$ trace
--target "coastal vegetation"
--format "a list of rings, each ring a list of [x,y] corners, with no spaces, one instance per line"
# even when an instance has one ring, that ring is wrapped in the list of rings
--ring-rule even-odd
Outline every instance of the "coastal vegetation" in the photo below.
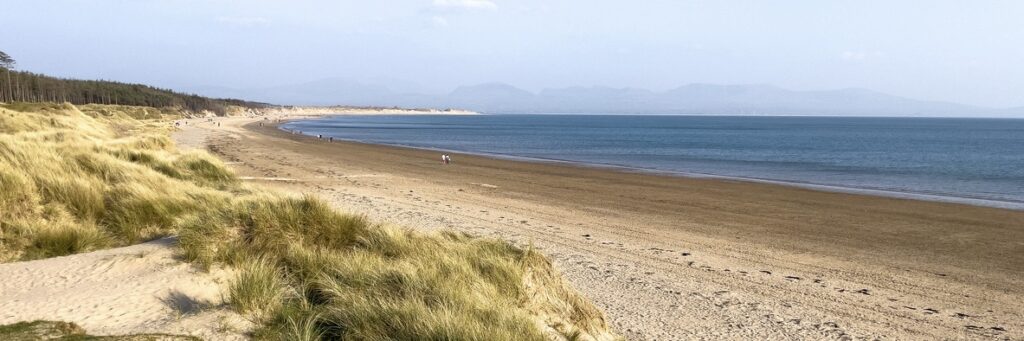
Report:
[[[268,108],[268,104],[231,99],[213,99],[193,94],[185,94],[141,84],[133,84],[100,80],[83,80],[59,78],[15,69],[16,63],[15,59],[0,50],[0,102],[49,102],[79,104],[104,104],[153,107],[158,108],[178,108],[193,114],[208,112],[221,116],[227,115],[230,107],[245,108]]]
[[[87,334],[86,330],[74,323],[55,321],[34,321],[30,322],[21,322],[9,325],[0,326],[0,340],[11,341],[36,341],[41,340],[64,341],[150,341],[154,340],[169,341],[200,341],[201,339],[195,337],[175,335],[157,334],[143,334],[116,336],[96,336]]]
[[[258,339],[344,339],[367,340],[398,339],[481,339],[493,340],[556,339],[591,340],[615,339],[601,312],[570,287],[541,254],[500,241],[451,232],[427,233],[373,222],[358,214],[339,212],[313,196],[294,197],[251,186],[240,181],[221,161],[202,151],[179,151],[168,135],[174,130],[171,120],[183,114],[183,109],[90,104],[13,103],[0,106],[0,263],[60,256],[131,244],[168,236],[177,236],[183,258],[202,268],[223,267],[236,269],[237,275],[226,294],[229,306],[259,325],[252,335]]]

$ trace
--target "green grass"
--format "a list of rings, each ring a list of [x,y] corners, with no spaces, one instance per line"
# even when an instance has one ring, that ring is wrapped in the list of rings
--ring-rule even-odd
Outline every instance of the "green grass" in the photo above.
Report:
[[[569,286],[542,255],[498,240],[477,238],[456,232],[423,233],[402,227],[377,224],[358,214],[339,212],[314,196],[293,197],[246,186],[220,161],[202,152],[178,152],[168,137],[167,113],[137,107],[99,106],[79,107],[47,104],[13,104],[0,106],[0,262],[46,258],[135,243],[176,234],[184,258],[203,268],[223,266],[236,268],[238,276],[230,283],[227,300],[230,307],[258,324],[255,339],[278,340],[342,339],[347,340],[598,340],[619,339],[609,328],[602,313]]]
[[[71,225],[56,225],[56,226],[40,228],[38,232],[33,236],[30,247],[24,251],[29,258],[46,258],[96,250],[104,248],[111,243],[110,238],[98,229]]]
[[[274,264],[262,259],[256,259],[249,262],[241,267],[238,275],[230,284],[229,288],[230,302],[231,307],[241,313],[253,316],[256,321],[265,321],[281,309],[286,288],[280,275],[276,269]]]
[[[204,216],[196,216],[186,221],[183,231],[202,231],[195,235],[183,232],[182,246],[186,254],[203,263],[239,264],[240,272],[230,288],[231,306],[263,326],[255,332],[258,339],[307,339],[318,335],[326,339],[368,340],[415,339],[471,340],[545,340],[556,334],[567,339],[613,339],[601,313],[566,284],[543,256],[501,241],[476,238],[453,232],[426,234],[398,227],[375,224],[360,216],[336,212],[314,197],[263,196],[238,201],[229,209]]]
[[[65,341],[147,341],[151,340],[172,341],[201,341],[196,337],[162,334],[143,334],[116,336],[96,336],[88,335],[84,329],[73,323],[52,321],[32,321],[0,326],[0,340],[11,341],[33,341],[42,340]]]
[[[202,152],[178,152],[169,138],[170,126],[166,121],[139,120],[134,117],[168,117],[166,112],[156,109],[116,106],[90,106],[90,115],[71,105],[14,103],[0,106],[0,246],[0,262],[52,257],[135,243],[177,233],[176,224],[180,216],[196,210],[216,210],[229,204],[231,197],[250,193],[220,161]]]

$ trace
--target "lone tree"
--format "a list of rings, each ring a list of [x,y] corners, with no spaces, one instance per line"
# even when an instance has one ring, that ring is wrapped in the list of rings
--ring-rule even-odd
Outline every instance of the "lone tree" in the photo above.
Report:
[[[11,71],[16,63],[14,59],[4,52],[0,50],[0,70],[5,74],[6,84],[6,88],[0,83],[0,102],[9,102],[14,100],[14,91],[11,80]]]
[[[4,52],[0,50],[0,69],[13,69],[16,62],[14,59]]]

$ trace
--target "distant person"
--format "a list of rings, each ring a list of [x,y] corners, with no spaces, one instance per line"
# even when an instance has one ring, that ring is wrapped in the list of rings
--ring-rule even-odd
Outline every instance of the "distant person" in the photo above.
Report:
[[[329,137],[328,140],[329,138],[329,142],[333,142],[333,137]]]
[[[447,162],[447,156],[446,154],[442,154],[441,157],[441,164],[446,164]]]
[[[451,162],[451,156],[446,154],[445,156],[446,158],[446,164],[450,164]]]

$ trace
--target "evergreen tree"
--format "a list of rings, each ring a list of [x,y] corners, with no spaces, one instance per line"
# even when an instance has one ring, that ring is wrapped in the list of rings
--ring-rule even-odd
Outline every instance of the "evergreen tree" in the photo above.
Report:
[[[69,102],[73,104],[114,104],[159,107],[174,107],[186,109],[193,112],[209,111],[219,115],[224,115],[228,106],[232,105],[253,108],[264,107],[268,104],[231,99],[213,99],[193,94],[183,94],[172,91],[139,84],[131,84],[109,81],[64,79],[23,71],[14,70],[15,60],[0,50],[0,71],[3,77],[0,83],[0,102]]]
[[[6,102],[13,101],[13,84],[11,81],[11,71],[16,63],[14,59],[4,52],[0,50],[0,72],[3,72],[6,80],[6,86],[4,89],[0,89],[0,102]]]
[[[16,64],[16,61],[6,53],[2,51],[0,51],[0,69],[4,69],[6,70],[13,69],[15,64]]]

